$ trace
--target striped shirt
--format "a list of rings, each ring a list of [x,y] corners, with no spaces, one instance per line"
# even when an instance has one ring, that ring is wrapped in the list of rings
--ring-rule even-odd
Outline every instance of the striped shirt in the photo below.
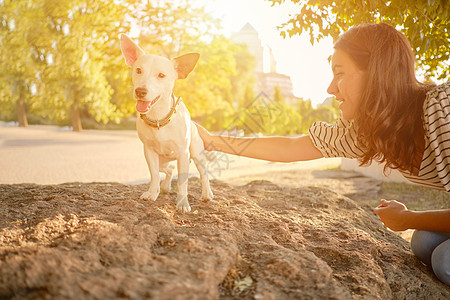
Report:
[[[406,171],[401,171],[402,175],[407,179],[412,182],[432,188],[444,190],[450,193],[450,81],[434,88],[428,92],[423,107],[423,120],[425,147],[419,171],[417,175],[413,175]],[[357,158],[363,153],[357,142],[357,134],[353,121],[340,119],[333,124],[328,124],[324,122],[315,122],[309,130],[309,134],[316,148],[322,153],[324,157],[336,157]]]

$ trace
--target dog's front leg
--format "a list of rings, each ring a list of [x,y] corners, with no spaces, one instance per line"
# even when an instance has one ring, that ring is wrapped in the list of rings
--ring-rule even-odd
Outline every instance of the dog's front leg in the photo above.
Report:
[[[190,156],[189,151],[180,155],[177,162],[178,170],[178,188],[177,203],[176,207],[178,211],[185,212],[190,212],[191,210],[187,197],[188,191],[188,176],[189,170]]]
[[[144,200],[156,200],[160,192],[160,186],[159,163],[159,159],[158,154],[144,145],[144,154],[147,162],[151,177],[150,185],[148,191],[143,193],[140,198]]]

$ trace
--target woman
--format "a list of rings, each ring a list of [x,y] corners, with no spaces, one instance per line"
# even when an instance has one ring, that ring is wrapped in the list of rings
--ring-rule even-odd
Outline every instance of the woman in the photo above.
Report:
[[[450,192],[450,83],[439,86],[421,84],[416,80],[414,69],[414,57],[410,44],[404,35],[390,26],[383,24],[366,24],[352,28],[341,36],[334,46],[335,51],[332,57],[332,69],[334,77],[327,91],[336,97],[343,116],[333,125],[322,122],[314,123],[305,137],[280,137],[240,138],[217,136],[211,134],[202,127],[198,126],[200,134],[207,149],[259,159],[280,162],[288,162],[310,160],[325,157],[345,157],[358,159],[361,165],[366,165],[374,161],[385,163],[385,169],[398,169],[409,181]],[[450,286],[450,209],[418,212],[409,210],[401,203],[394,200],[388,201],[383,199],[380,204],[374,211],[385,225],[393,230],[415,229],[411,243],[414,254],[425,263],[431,266],[437,277],[446,284]]]

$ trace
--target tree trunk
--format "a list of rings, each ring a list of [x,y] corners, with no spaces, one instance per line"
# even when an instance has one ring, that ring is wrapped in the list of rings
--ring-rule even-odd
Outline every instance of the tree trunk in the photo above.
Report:
[[[28,127],[28,123],[27,118],[25,104],[22,99],[18,99],[17,102],[17,114],[19,125],[19,127]]]
[[[79,108],[76,102],[73,104],[72,105],[72,123],[73,131],[80,132],[82,131],[82,126],[81,121]]]

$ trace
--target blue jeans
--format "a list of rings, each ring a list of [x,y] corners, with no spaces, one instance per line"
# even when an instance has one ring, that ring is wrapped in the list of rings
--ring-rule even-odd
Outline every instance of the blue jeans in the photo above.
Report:
[[[450,286],[450,233],[429,231],[416,230],[413,234],[411,241],[411,245],[412,251],[415,255],[418,258],[423,262],[432,268],[434,273],[440,281]]]

